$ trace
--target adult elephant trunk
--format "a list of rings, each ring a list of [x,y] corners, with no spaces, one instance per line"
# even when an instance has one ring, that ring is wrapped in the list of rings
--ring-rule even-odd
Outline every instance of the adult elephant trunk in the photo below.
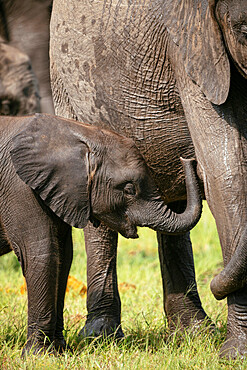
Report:
[[[231,259],[227,265],[211,282],[210,287],[212,292],[217,300],[221,300],[231,293],[244,287],[247,282],[247,227],[241,236],[240,240],[236,249]]]
[[[148,227],[156,231],[163,233],[183,233],[191,229],[196,225],[200,218],[202,210],[202,203],[199,186],[197,181],[196,168],[196,161],[194,160],[180,158],[184,168],[187,194],[187,205],[185,211],[180,214],[174,212],[166,205],[164,203],[163,199],[158,195],[154,197],[149,203],[148,207],[143,205],[139,210],[135,210],[130,217],[138,226]],[[144,216],[143,211],[147,209],[149,209]]]

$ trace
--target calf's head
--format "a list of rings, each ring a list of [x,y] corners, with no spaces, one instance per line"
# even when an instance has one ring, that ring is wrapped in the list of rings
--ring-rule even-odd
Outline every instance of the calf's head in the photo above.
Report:
[[[201,205],[199,191],[195,182],[191,180],[190,173],[193,178],[193,171],[190,161],[185,162],[189,179],[189,197],[191,201],[188,209],[182,214],[177,215],[167,208],[160,195],[141,155],[132,140],[109,131],[103,130],[97,127],[43,114],[36,114],[25,119],[24,128],[13,139],[13,147],[11,153],[11,157],[17,173],[22,180],[34,190],[54,213],[72,226],[82,228],[86,226],[88,220],[95,222],[103,222],[112,229],[127,237],[136,238],[137,234],[136,226],[147,226],[165,232],[181,232],[192,228],[200,217]]]

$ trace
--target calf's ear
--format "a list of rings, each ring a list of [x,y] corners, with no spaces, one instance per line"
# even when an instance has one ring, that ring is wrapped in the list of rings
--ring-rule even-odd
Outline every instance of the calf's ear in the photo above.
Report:
[[[82,228],[86,226],[90,216],[90,204],[88,186],[88,174],[89,170],[88,157],[89,149],[83,137],[77,129],[80,125],[70,120],[66,120],[58,117],[41,114],[36,114],[35,116],[29,117],[29,121],[23,130],[13,138],[11,154],[12,161],[19,177],[37,193],[45,203],[53,212],[67,223],[75,227]]]

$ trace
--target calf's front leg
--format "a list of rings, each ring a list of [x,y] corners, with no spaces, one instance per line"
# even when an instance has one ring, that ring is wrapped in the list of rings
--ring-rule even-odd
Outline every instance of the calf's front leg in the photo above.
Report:
[[[23,271],[26,279],[28,296],[28,335],[27,342],[22,353],[35,353],[44,352],[49,349],[53,350],[53,342],[60,347],[64,347],[65,343],[62,335],[63,325],[63,311],[64,297],[68,274],[70,267],[72,256],[71,231],[68,231],[68,226],[63,223],[58,228],[56,224],[49,224],[40,226],[41,231],[36,231],[36,236],[33,237],[34,240],[25,243],[25,249],[21,252],[24,257],[23,266]],[[57,224],[61,223],[58,220]]]
[[[84,230],[85,236],[85,241],[87,256],[87,284],[88,288],[87,295],[87,306],[88,314],[86,323],[83,329],[81,330],[80,335],[86,337],[105,335],[109,335],[115,332],[116,338],[121,338],[124,336],[121,328],[121,304],[118,290],[117,281],[116,263],[117,255],[117,233],[112,231],[107,227],[101,224],[97,229],[90,222]]]

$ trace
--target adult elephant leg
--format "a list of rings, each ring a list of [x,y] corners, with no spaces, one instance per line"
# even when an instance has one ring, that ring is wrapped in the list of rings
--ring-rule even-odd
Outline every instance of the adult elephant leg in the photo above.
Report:
[[[63,335],[64,325],[63,315],[64,303],[66,289],[68,277],[72,261],[73,255],[73,248],[71,230],[70,226],[68,231],[64,238],[64,243],[61,244],[61,249],[59,271],[59,277],[57,299],[57,317],[56,328],[54,338],[54,345],[57,350],[61,352],[66,349],[66,343]]]
[[[157,233],[158,244],[159,248],[159,254],[162,278],[163,285],[164,309],[167,316],[170,328],[174,329],[177,327],[185,328],[191,325],[196,327],[208,317],[202,307],[201,301],[197,289],[192,248],[190,237],[189,233],[178,235],[168,235]],[[176,212],[183,211],[185,205],[181,202],[170,205]]]
[[[227,357],[234,358],[239,355],[246,357],[247,355],[247,286],[238,291],[232,294],[227,298],[228,310],[227,333],[227,339],[221,348],[220,353],[220,357]]]
[[[124,336],[121,327],[121,304],[118,290],[117,281],[116,263],[117,257],[117,246],[118,234],[112,231],[102,224],[96,229],[90,222],[84,230],[87,256],[87,306],[88,314],[86,323],[79,335],[86,337],[105,335],[109,335],[115,332],[115,337],[120,338]]]
[[[227,340],[223,345],[221,352],[224,356],[234,357],[238,355],[246,355],[247,351],[247,297],[246,290],[247,272],[245,266],[247,241],[243,240],[243,235],[246,235],[247,213],[247,136],[246,127],[247,93],[246,80],[231,65],[231,84],[228,97],[225,103],[219,106],[211,104],[200,91],[199,87],[188,77],[182,67],[176,69],[176,76],[181,97],[195,149],[199,170],[204,183],[205,196],[215,220],[221,244],[225,268],[233,258],[233,265],[230,272],[226,268],[223,277],[221,286],[221,278],[216,280],[217,284],[213,284],[213,291],[222,298],[228,296]],[[178,54],[179,66],[183,65]],[[236,253],[239,258],[235,259]]]

